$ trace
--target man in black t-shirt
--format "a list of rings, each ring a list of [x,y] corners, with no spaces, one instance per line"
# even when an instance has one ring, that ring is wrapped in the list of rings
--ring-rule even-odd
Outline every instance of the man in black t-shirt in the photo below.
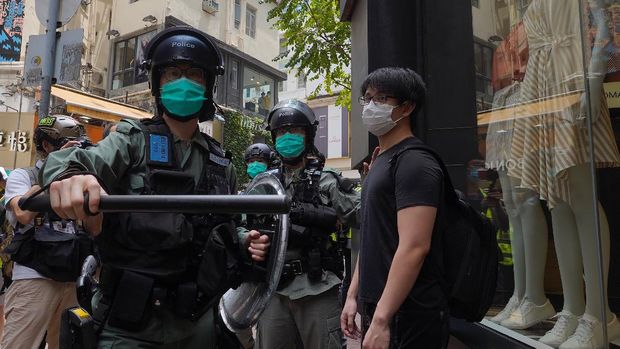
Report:
[[[411,125],[416,113],[424,103],[425,89],[423,81],[413,70],[405,68],[381,68],[370,74],[362,84],[360,102],[364,107],[362,119],[369,131],[379,138],[379,151],[373,154],[373,161],[362,186],[361,229],[361,241],[359,257],[341,317],[341,328],[346,336],[355,338],[361,335],[354,321],[357,311],[363,315],[363,348],[445,348],[448,340],[448,322],[447,299],[441,287],[442,271],[440,238],[435,222],[443,200],[443,175],[439,165],[433,156],[421,150],[409,150],[395,156],[403,147],[422,143],[413,135]]]

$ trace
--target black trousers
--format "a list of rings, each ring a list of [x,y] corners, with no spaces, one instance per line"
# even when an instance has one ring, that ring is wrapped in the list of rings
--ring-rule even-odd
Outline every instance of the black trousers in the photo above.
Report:
[[[443,349],[447,347],[449,336],[449,314],[447,309],[433,310],[420,310],[400,309],[394,317],[390,327],[390,349]],[[363,339],[371,323],[376,306],[375,304],[367,303],[363,303],[361,307]]]

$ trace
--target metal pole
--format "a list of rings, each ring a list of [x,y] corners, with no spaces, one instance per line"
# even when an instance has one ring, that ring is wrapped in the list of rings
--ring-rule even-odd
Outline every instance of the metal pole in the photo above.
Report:
[[[600,320],[602,325],[603,349],[609,349],[609,345],[607,323],[607,294],[605,278],[609,276],[604,274],[605,266],[605,261],[603,255],[603,246],[599,206],[597,176],[595,160],[595,153],[593,136],[592,107],[592,103],[600,103],[600,101],[591,101],[590,86],[590,80],[597,77],[590,76],[589,66],[586,54],[586,50],[590,50],[588,36],[585,30],[585,22],[584,18],[585,0],[579,0],[580,30],[582,49],[582,62],[584,70],[584,86],[585,100],[587,104],[586,121],[588,136],[588,150],[590,159],[589,164],[591,179],[591,185],[593,193],[592,198],[592,213],[595,218],[595,243],[598,250],[597,264],[598,268],[597,272],[600,302]],[[600,35],[602,28],[601,22],[599,19],[595,25],[598,30]],[[592,51],[592,60],[600,58],[596,57],[596,44]],[[602,86],[597,86],[594,88],[602,88]],[[594,16],[595,20],[598,17]],[[598,314],[591,314],[596,316]]]
[[[21,115],[22,109],[23,91],[23,87],[19,86],[20,92],[20,97],[18,113],[17,132],[18,130],[18,133],[21,126]],[[16,150],[14,156],[14,160],[13,169],[16,169],[17,167],[16,165],[18,152],[16,148]],[[30,137],[32,138],[33,135],[31,133]]]
[[[59,6],[60,0],[49,0],[49,7],[48,18],[46,26],[46,47],[43,59],[43,74],[41,86],[41,98],[39,108],[39,118],[43,118],[48,116],[50,103],[52,80],[54,73],[56,42],[56,34]]]

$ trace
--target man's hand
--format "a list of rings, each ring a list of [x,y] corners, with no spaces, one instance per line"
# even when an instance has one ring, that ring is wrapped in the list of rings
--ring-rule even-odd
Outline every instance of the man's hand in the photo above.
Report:
[[[372,167],[373,164],[376,158],[380,152],[380,147],[377,146],[374,150],[372,154],[370,163],[364,162],[363,165],[362,176],[366,176]]]
[[[72,140],[67,142],[62,146],[61,145],[60,149],[64,149],[74,147],[79,147],[81,144],[81,142],[79,141]]]
[[[29,224],[38,214],[38,212],[33,212],[25,210],[21,210],[19,206],[19,200],[23,197],[29,197],[33,194],[37,192],[41,189],[40,186],[35,184],[23,195],[14,197],[8,204],[11,208],[11,209],[15,214],[15,216],[18,222],[24,225]]]
[[[247,240],[248,244],[248,250],[250,254],[253,261],[260,262],[265,260],[269,249],[270,243],[268,235],[261,235],[261,233],[255,230],[250,230]]]
[[[95,213],[99,211],[99,204],[101,195],[105,193],[96,178],[91,175],[77,175],[69,178],[51,183],[49,191],[51,207],[57,215],[64,219],[79,219],[85,221],[92,217],[86,213],[84,209],[84,192],[89,194],[88,208],[91,213]]]
[[[389,324],[385,323],[377,322],[373,320],[365,336],[364,341],[362,345],[362,349],[389,349],[390,343],[390,331]]]
[[[357,313],[357,300],[353,297],[347,297],[341,314],[340,321],[341,330],[345,336],[353,339],[357,339],[361,338],[361,332],[357,326],[355,322],[355,318]]]

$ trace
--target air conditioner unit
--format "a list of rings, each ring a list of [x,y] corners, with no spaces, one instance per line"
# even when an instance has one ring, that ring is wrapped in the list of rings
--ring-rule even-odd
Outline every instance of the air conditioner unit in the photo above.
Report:
[[[219,3],[215,0],[203,0],[202,3],[202,9],[206,12],[212,14],[218,11],[219,11]]]
[[[103,77],[102,73],[98,72],[93,72],[91,79],[91,82],[96,86],[101,86],[103,82]]]

